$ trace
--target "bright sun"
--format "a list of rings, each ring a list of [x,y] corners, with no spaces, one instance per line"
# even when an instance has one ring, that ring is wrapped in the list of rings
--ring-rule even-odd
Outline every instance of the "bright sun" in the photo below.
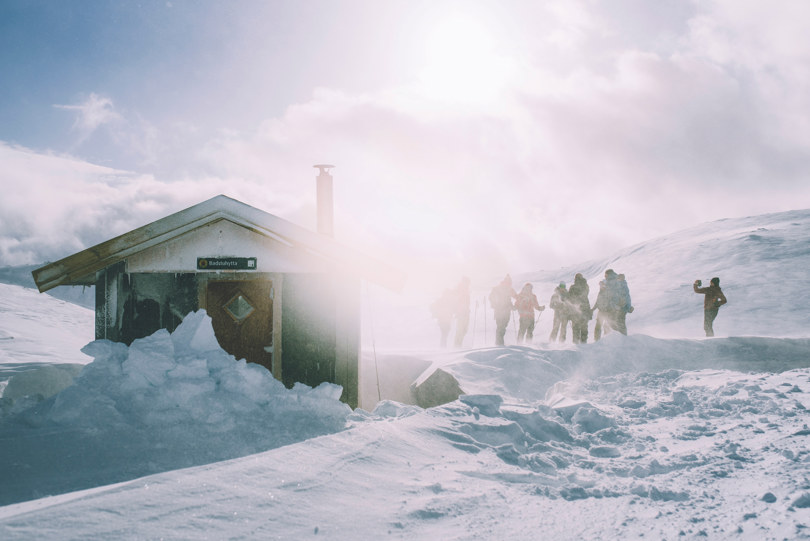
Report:
[[[426,42],[427,61],[420,80],[423,91],[429,96],[438,99],[458,101],[468,103],[480,103],[493,99],[505,83],[510,71],[508,62],[497,55],[494,38],[485,25],[470,18],[456,17],[439,24],[429,33]]]

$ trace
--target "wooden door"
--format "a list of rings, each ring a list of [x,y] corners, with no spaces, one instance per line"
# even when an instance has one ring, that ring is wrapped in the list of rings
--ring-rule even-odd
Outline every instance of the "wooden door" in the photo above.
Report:
[[[271,280],[251,280],[247,281],[212,281],[207,284],[206,307],[211,318],[215,334],[222,348],[239,359],[245,359],[249,362],[261,364],[272,372],[273,368],[273,284]]]

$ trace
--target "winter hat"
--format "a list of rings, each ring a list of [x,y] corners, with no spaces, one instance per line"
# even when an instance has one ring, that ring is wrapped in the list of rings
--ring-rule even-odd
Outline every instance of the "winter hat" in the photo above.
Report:
[[[710,281],[711,284],[719,287],[719,281],[720,283],[719,277],[713,277]]]
[[[566,288],[566,284],[563,280],[563,282],[560,282],[558,287],[564,289]]]

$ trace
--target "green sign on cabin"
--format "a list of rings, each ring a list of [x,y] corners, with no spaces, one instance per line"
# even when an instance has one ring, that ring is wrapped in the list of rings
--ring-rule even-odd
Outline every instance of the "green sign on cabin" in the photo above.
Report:
[[[197,270],[257,270],[257,257],[197,257]]]

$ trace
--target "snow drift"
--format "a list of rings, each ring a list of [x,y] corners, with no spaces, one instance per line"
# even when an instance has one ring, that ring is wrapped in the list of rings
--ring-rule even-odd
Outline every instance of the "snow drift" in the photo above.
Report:
[[[810,412],[810,345],[803,296],[810,260],[810,212],[799,211],[706,225],[629,249],[616,257],[559,271],[534,273],[538,286],[580,272],[596,278],[608,265],[628,274],[636,310],[629,319],[630,336],[610,334],[597,343],[576,346],[543,343],[545,314],[530,346],[487,347],[480,321],[473,349],[439,351],[422,345],[438,336],[424,304],[386,314],[375,311],[378,347],[363,352],[366,399],[377,408],[352,412],[337,400],[335,387],[283,389],[261,367],[242,364],[217,348],[205,315],[195,313],[173,334],[159,333],[126,347],[99,340],[84,349],[94,358],[69,388],[46,400],[7,398],[0,429],[0,491],[11,505],[0,506],[0,536],[4,539],[258,538],[403,539],[714,539],[775,540],[807,538],[810,521]],[[18,288],[8,291],[16,312],[0,312],[0,320],[17,326],[0,339],[4,373],[59,361],[59,350],[79,356],[56,325],[38,339],[22,321],[38,327],[59,316],[63,328],[85,313],[63,316],[66,305],[37,306]],[[692,280],[719,274],[730,303],[720,313],[718,338],[701,340],[701,298],[690,291]],[[427,409],[403,403],[416,398],[397,386],[403,381],[433,384],[426,398],[438,404]],[[387,337],[418,337],[407,350],[393,348]]]
[[[143,475],[247,455],[343,429],[351,409],[339,401],[341,387],[326,383],[314,388],[299,384],[289,391],[263,367],[237,360],[219,347],[209,318],[204,310],[188,315],[173,333],[161,330],[128,346],[104,340],[94,341],[81,350],[95,359],[83,368],[73,384],[51,398],[40,402],[34,397],[3,397],[5,416],[0,421],[0,432],[3,436],[5,460],[0,461],[0,504],[124,480]],[[95,478],[74,474],[92,463]],[[9,382],[9,389],[15,385],[18,375]]]

